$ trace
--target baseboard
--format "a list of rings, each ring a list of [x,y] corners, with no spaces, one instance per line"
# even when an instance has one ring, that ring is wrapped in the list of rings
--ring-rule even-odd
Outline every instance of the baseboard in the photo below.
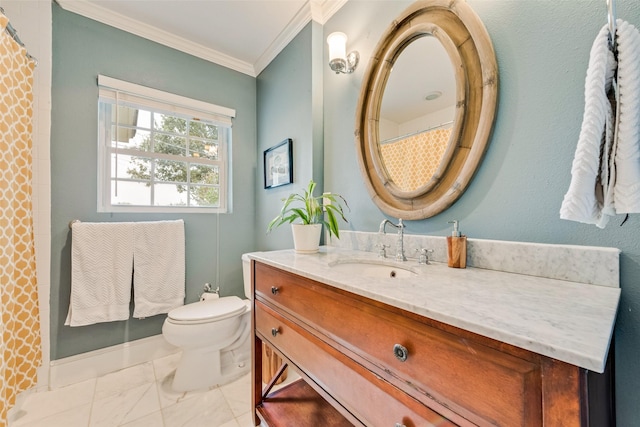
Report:
[[[146,362],[178,352],[179,348],[167,343],[161,334],[145,338],[56,360],[50,362],[49,377],[49,390],[54,389],[100,376],[142,363]]]

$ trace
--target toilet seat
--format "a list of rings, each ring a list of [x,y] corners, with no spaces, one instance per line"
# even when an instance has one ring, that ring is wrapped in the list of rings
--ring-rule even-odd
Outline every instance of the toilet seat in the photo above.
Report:
[[[167,320],[172,323],[177,324],[194,324],[214,322],[237,316],[247,310],[247,306],[244,301],[236,296],[229,296],[211,300],[207,300],[188,304],[171,310],[168,314]]]

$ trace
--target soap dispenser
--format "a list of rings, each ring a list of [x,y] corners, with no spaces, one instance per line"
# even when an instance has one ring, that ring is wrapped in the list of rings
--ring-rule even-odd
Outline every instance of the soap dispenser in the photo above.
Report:
[[[466,268],[467,241],[467,237],[459,232],[459,222],[456,220],[448,222],[454,226],[451,235],[447,237],[448,267],[455,268]]]

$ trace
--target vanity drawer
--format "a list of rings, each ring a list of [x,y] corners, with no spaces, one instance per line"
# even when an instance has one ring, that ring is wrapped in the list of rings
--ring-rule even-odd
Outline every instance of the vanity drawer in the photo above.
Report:
[[[429,426],[452,427],[456,425],[404,393],[324,342],[306,332],[303,328],[288,320],[260,302],[255,302],[255,316],[256,332],[267,342],[295,364],[318,385],[336,399],[350,413],[367,426],[386,426],[403,425],[407,427]]]
[[[349,295],[317,282],[261,264],[256,262],[255,278],[257,295],[288,312],[317,331],[335,341],[346,350],[351,357],[378,373],[381,377],[400,382],[399,386],[422,401],[426,395],[477,425],[521,426],[542,426],[541,380],[539,367],[536,363],[518,358],[403,315],[399,310],[387,310],[379,304],[368,303],[366,299]],[[397,359],[394,348],[397,344],[407,349],[406,361]],[[428,397],[425,404],[430,405]]]

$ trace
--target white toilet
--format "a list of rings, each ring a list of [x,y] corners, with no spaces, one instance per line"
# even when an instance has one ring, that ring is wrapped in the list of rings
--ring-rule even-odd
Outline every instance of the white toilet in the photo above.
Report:
[[[182,356],[177,366],[172,385],[173,390],[182,392],[225,384],[238,378],[250,371],[250,349],[251,305],[250,300],[243,300],[234,295],[220,298],[190,303],[170,311],[163,325],[162,332],[164,337],[169,343],[182,349]],[[250,297],[251,284],[250,263],[248,256],[242,255],[245,296]]]

